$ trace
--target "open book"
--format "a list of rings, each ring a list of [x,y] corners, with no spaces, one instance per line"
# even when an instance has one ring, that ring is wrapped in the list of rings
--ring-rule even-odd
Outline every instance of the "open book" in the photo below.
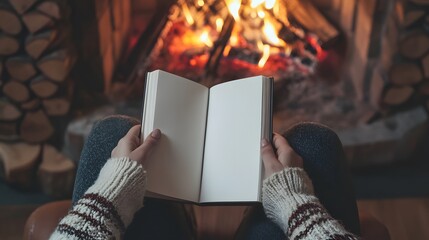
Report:
[[[261,201],[261,192],[263,168],[260,151],[262,138],[270,139],[272,130],[272,92],[273,82],[271,78],[260,76],[253,77],[227,82],[208,88],[193,81],[159,70],[147,74],[145,94],[143,105],[142,138],[146,138],[154,129],[159,128],[162,132],[162,137],[151,158],[145,166],[148,173],[147,196],[154,196],[198,203],[231,202],[256,202]]]

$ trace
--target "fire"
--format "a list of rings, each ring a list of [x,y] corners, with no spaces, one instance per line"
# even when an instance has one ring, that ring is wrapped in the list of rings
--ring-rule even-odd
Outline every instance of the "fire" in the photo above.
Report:
[[[200,41],[204,43],[206,46],[211,47],[213,46],[213,42],[211,40],[209,36],[209,33],[207,29],[203,30],[203,31],[200,36]]]
[[[216,30],[217,32],[221,32],[224,22],[223,19],[219,18],[217,18],[216,21]]]
[[[225,0],[227,6],[230,13],[236,21],[239,21],[240,19],[239,11],[241,7],[241,0]]]
[[[250,8],[255,8],[265,2],[265,0],[252,0],[250,6],[252,7]]]
[[[262,66],[263,68],[268,59],[270,55],[270,47],[271,49],[270,45],[265,44],[264,46],[263,44],[263,54],[261,58],[258,63],[258,67],[262,68]]]
[[[265,8],[268,9],[273,9],[276,4],[276,0],[266,0],[265,3]]]
[[[203,4],[205,4],[203,0],[198,0],[197,3],[197,5],[201,7],[205,5]]]
[[[182,50],[186,51],[185,56],[190,56],[189,66],[204,66],[203,57],[195,61],[196,56],[212,57],[212,47],[223,47],[222,55],[227,59],[237,59],[265,71],[270,68],[264,68],[270,58],[269,64],[279,64],[279,59],[292,59],[291,55],[292,51],[310,43],[317,53],[316,58],[323,51],[317,43],[318,39],[314,38],[312,43],[303,30],[289,23],[286,5],[284,1],[270,0],[229,0],[217,1],[195,0],[181,0],[181,23],[184,27],[180,29],[182,44],[175,45],[173,52],[178,53]],[[231,17],[236,21],[231,21]],[[225,39],[227,35],[230,39]]]
[[[283,46],[284,44],[284,42],[280,39],[278,38],[277,33],[274,26],[270,21],[266,20],[264,22],[263,31],[265,35],[267,41],[271,44],[277,46]]]
[[[183,8],[183,13],[186,20],[189,25],[193,25],[195,22],[189,9],[186,3],[185,5],[184,3]]]

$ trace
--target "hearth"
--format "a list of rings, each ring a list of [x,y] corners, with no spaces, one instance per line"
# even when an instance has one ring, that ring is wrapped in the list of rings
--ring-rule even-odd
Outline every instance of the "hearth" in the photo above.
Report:
[[[6,174],[6,180],[30,184],[36,169],[46,175],[41,158],[50,156],[64,163],[64,156],[56,153],[50,145],[62,148],[64,154],[76,161],[86,136],[94,122],[109,114],[122,113],[139,118],[146,71],[161,69],[192,79],[208,86],[231,80],[259,74],[275,77],[274,130],[281,133],[297,122],[310,121],[325,124],[337,131],[345,146],[351,165],[357,167],[391,163],[405,159],[411,154],[427,131],[427,110],[429,103],[427,72],[429,38],[427,33],[425,15],[429,10],[423,1],[343,0],[213,0],[92,0],[58,1],[59,12],[43,6],[54,1],[33,1],[17,10],[11,2],[28,2],[9,0],[7,4],[0,6],[0,17],[16,19],[10,25],[0,22],[0,43],[7,43],[9,47],[0,46],[0,138],[3,142],[0,148],[15,149],[31,149],[32,156],[19,164],[15,176],[30,176],[18,180]],[[34,29],[28,20],[23,26],[19,19],[37,14],[48,20],[39,24],[40,29]],[[70,175],[74,168],[64,164],[60,170]],[[25,145],[10,146],[11,142],[31,142],[31,146]],[[40,52],[31,43],[42,44],[46,49]],[[45,69],[45,62],[53,65],[54,71]],[[61,176],[53,172],[47,174],[48,178]]]

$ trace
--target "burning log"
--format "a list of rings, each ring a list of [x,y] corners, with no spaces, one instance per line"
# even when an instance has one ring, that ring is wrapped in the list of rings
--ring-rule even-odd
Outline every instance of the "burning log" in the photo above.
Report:
[[[309,31],[317,35],[323,44],[327,44],[335,39],[339,36],[338,30],[331,24],[328,21],[317,9],[310,1],[306,0],[302,0],[298,1],[285,1],[289,14],[300,24]]]

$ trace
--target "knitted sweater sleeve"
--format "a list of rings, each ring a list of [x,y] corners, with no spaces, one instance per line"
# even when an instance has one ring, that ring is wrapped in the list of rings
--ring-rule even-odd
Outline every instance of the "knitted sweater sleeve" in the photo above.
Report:
[[[50,239],[121,239],[127,226],[131,223],[134,213],[142,207],[146,183],[146,173],[140,164],[127,158],[113,158],[108,160],[102,169],[95,183],[87,190],[83,196],[60,222]]]
[[[346,231],[344,227],[336,220],[331,217],[327,211],[321,204],[314,194],[313,186],[310,179],[306,173],[302,168],[287,168],[282,171],[277,173],[263,181],[263,189],[262,202],[267,217],[281,227],[289,239],[357,239],[357,237]]]

